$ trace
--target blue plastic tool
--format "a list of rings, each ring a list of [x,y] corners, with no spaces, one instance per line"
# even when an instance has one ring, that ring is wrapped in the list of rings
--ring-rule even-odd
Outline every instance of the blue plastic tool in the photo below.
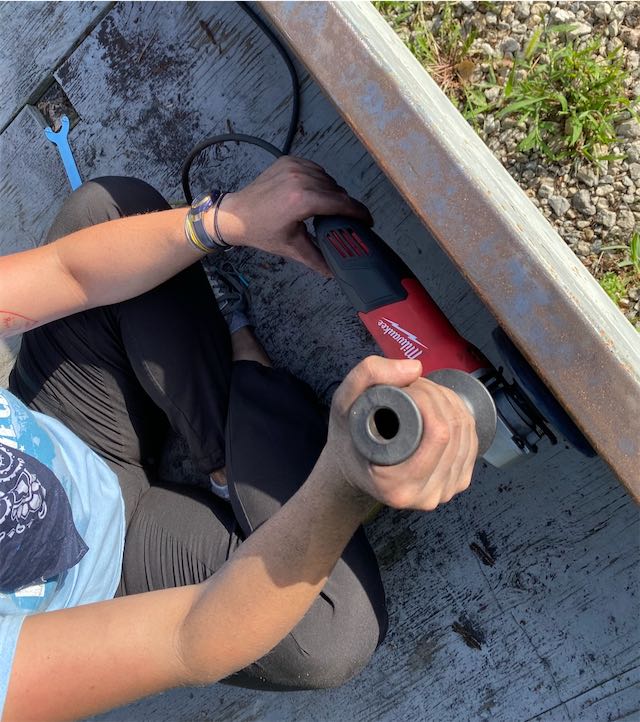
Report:
[[[60,130],[56,132],[50,127],[46,127],[44,131],[46,138],[56,145],[60,154],[72,191],[80,186],[82,182],[68,139],[68,135],[70,123],[68,118],[65,114],[61,119],[61,126]]]

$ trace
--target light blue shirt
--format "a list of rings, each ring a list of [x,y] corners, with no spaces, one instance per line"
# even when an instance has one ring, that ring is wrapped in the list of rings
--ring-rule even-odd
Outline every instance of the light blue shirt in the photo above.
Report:
[[[2,716],[16,647],[23,620],[30,614],[61,609],[108,599],[114,596],[121,574],[125,527],[124,506],[117,477],[102,460],[60,422],[30,410],[6,390],[0,390],[0,443],[24,452],[36,458],[56,475],[68,497],[77,530],[88,547],[88,551],[76,565],[55,579],[18,590],[11,594],[0,594],[0,719]]]

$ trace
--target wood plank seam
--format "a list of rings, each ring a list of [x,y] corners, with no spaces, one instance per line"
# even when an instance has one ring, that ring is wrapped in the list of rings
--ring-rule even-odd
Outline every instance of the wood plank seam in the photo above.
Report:
[[[74,41],[69,48],[47,75],[40,81],[22,104],[17,107],[5,123],[0,126],[0,136],[27,105],[35,105],[40,98],[55,79],[54,74],[71,56],[104,18],[113,9],[116,4],[116,0],[110,0],[92,21],[85,27],[81,33]]]

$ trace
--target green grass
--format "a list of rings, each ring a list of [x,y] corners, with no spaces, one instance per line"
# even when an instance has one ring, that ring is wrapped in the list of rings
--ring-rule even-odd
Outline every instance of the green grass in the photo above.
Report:
[[[633,234],[630,242],[629,259],[624,261],[619,264],[620,267],[631,266],[637,277],[637,280],[640,284],[640,230],[636,230]]]
[[[610,158],[600,147],[607,147],[616,141],[615,124],[621,120],[623,111],[631,111],[632,107],[624,86],[628,74],[624,67],[624,60],[618,49],[608,54],[604,60],[596,55],[602,41],[597,36],[585,44],[564,41],[564,35],[572,26],[539,28],[529,41],[522,56],[515,61],[503,90],[499,117],[514,116],[527,124],[528,132],[517,148],[524,153],[535,149],[554,161],[582,156],[592,161]]]
[[[601,286],[612,300],[618,305],[621,299],[625,296],[627,284],[623,278],[613,271],[609,271],[603,275],[599,282]]]
[[[469,53],[476,36],[475,30],[468,33],[464,32],[461,23],[454,13],[455,3],[448,2],[442,3],[438,9],[440,22],[436,30],[428,29],[424,2],[392,2],[384,0],[372,3],[403,40],[411,52],[429,72],[434,79],[451,100],[462,109],[468,108],[470,114],[477,110],[478,102],[488,108],[483,94],[472,87],[469,81],[476,68],[476,64]]]
[[[599,280],[600,284],[614,302],[619,305],[621,299],[627,295],[628,290],[635,287],[640,289],[640,229],[636,229],[633,234],[628,245],[614,245],[602,247],[601,252],[622,252],[622,259],[615,261],[613,267],[609,263],[610,270],[603,274]],[[640,330],[640,325],[636,325],[637,329]]]
[[[596,56],[602,41],[598,37],[572,41],[567,36],[573,26],[540,26],[532,33],[522,51],[514,58],[487,58],[474,47],[475,31],[467,32],[456,14],[456,2],[431,3],[378,1],[373,4],[465,117],[477,130],[485,114],[514,119],[526,132],[517,149],[524,153],[538,152],[550,160],[562,162],[585,158],[592,161],[615,158],[609,151],[616,140],[615,124],[629,115],[638,119],[625,86],[629,73],[624,67],[624,59],[620,51],[610,52],[604,60]],[[591,269],[608,295],[618,304],[631,288],[640,288],[640,230],[635,230],[629,244],[606,247],[597,262]],[[500,15],[501,3],[481,2],[480,9]],[[485,89],[500,87],[497,99],[490,103],[486,100]]]
[[[603,247],[600,251],[623,251],[625,254],[625,258],[617,263],[617,267],[622,269],[625,268],[629,270],[631,274],[636,276],[637,283],[640,283],[640,230],[636,230],[633,234],[630,241],[629,246],[623,245],[614,245]]]
[[[613,158],[607,149],[616,141],[615,125],[626,111],[636,118],[624,84],[629,75],[619,50],[609,53],[604,60],[596,56],[602,40],[596,36],[587,42],[566,40],[572,25],[541,26],[533,33],[523,52],[513,61],[482,58],[472,47],[476,31],[466,32],[455,12],[456,3],[446,2],[435,5],[435,15],[440,21],[435,30],[428,28],[427,4],[419,2],[379,2],[373,4],[470,123],[477,127],[479,115],[487,112],[515,118],[527,128],[527,134],[517,147],[522,153],[537,151],[554,161],[583,157],[593,161]],[[487,103],[484,90],[497,85],[502,91],[495,103]],[[504,80],[498,79],[506,63],[511,65]]]

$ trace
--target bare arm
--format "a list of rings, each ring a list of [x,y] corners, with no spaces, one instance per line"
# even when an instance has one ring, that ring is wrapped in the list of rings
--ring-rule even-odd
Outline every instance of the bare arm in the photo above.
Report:
[[[204,584],[138,595],[27,618],[20,636],[2,722],[75,719],[175,686],[215,682],[265,654],[297,623],[314,600],[354,531],[371,507],[373,499],[408,508],[431,509],[468,486],[477,446],[471,416],[455,394],[420,378],[420,363],[370,358],[354,369],[335,395],[328,445],[304,487],[270,520],[254,533],[219,572]],[[355,451],[346,432],[349,407],[357,395],[373,383],[391,383],[407,387],[426,418],[424,442],[411,459],[396,467],[370,467]]]
[[[4,337],[21,332],[55,319],[95,306],[104,305],[135,296],[155,286],[196,261],[204,255],[186,241],[183,229],[185,208],[130,217],[101,224],[76,232],[48,245],[0,258],[0,332]]]
[[[218,573],[202,585],[148,593],[28,618],[21,631],[3,721],[78,719],[178,685],[213,683],[266,654],[297,623],[314,600],[343,549],[371,505],[371,499],[354,493],[322,463],[304,486],[276,516],[259,529]]]
[[[120,219],[81,230],[46,246],[0,258],[0,337],[6,337],[79,311],[128,299],[149,290],[201,258],[202,254],[186,240],[183,228],[187,208],[182,208]],[[219,222],[225,241],[232,245],[246,245],[279,254],[303,262],[316,270],[327,272],[326,265],[308,237],[303,220],[317,214],[339,213],[369,220],[368,212],[341,189],[315,164],[302,159],[284,158],[279,160],[247,187],[224,198],[220,209]],[[209,228],[213,231],[213,218],[208,217]]]

